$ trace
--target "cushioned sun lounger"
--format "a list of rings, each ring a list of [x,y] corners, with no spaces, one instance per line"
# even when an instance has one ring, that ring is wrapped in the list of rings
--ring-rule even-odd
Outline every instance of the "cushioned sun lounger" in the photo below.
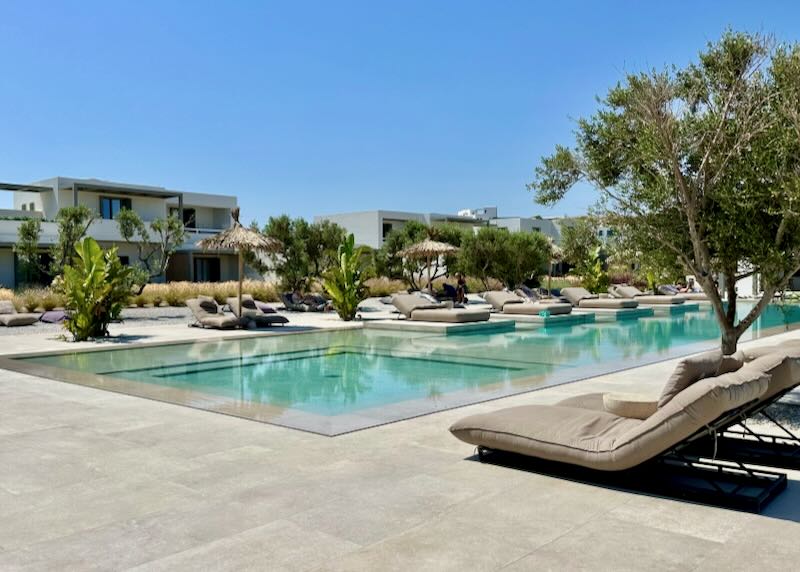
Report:
[[[704,293],[690,292],[680,293],[679,295],[690,301],[707,301],[709,300],[708,296]]]
[[[241,323],[240,319],[234,316],[228,316],[223,314],[221,309],[213,299],[209,297],[200,297],[186,300],[186,305],[191,310],[196,322],[190,325],[204,328],[223,329],[230,329],[238,327]]]
[[[551,315],[569,314],[572,310],[572,305],[568,303],[544,303],[527,301],[523,298],[512,292],[500,291],[493,291],[484,293],[483,297],[495,310],[504,314],[529,315],[538,315],[545,310]]]
[[[578,287],[569,287],[561,290],[561,296],[570,302],[574,307],[582,309],[624,309],[637,308],[639,303],[635,300],[610,298],[600,298],[598,295],[592,294],[586,289]]]
[[[777,419],[768,409],[789,392],[800,386],[800,345],[798,340],[792,340],[776,346],[765,346],[742,350],[736,354],[741,354],[750,367],[760,368],[771,376],[768,389],[760,398],[742,411],[740,417],[706,438],[704,442],[699,442],[696,448],[698,452],[714,450],[720,457],[763,466],[800,469],[800,436],[792,431],[788,426]],[[754,428],[747,423],[751,419],[768,422],[774,430],[767,432]]]
[[[624,417],[601,409],[576,406],[575,401],[553,405],[529,405],[509,408],[463,418],[450,428],[454,436],[470,444],[603,471],[621,471],[637,466],[666,452],[732,411],[758,400],[768,389],[770,377],[759,368],[748,364],[739,370],[698,380],[676,393],[646,419]]]
[[[24,326],[30,325],[38,321],[40,317],[40,314],[32,313],[18,313],[12,302],[9,300],[2,300],[0,303],[0,324],[7,327]]]
[[[244,320],[254,322],[257,327],[280,325],[290,322],[286,317],[275,313],[265,313],[257,306],[256,302],[251,295],[242,294],[242,303],[243,311],[240,311],[239,306],[238,297],[231,297],[227,298],[226,302],[235,316]]]
[[[539,289],[532,289],[524,285],[514,290],[514,293],[525,300],[547,304],[554,303],[563,303],[564,301],[557,296],[551,295]],[[556,290],[552,290],[552,294],[555,294]]]
[[[706,294],[701,292],[680,292],[676,286],[672,285],[663,285],[658,287],[658,291],[667,296],[680,296],[686,300],[691,301],[708,301],[708,298]]]
[[[633,286],[629,286],[612,285],[608,289],[609,294],[614,298],[629,299],[633,299],[642,304],[657,305],[671,305],[682,304],[686,302],[686,298],[680,295],[671,296],[663,295],[646,295],[637,288]]]
[[[490,316],[489,310],[477,309],[453,308],[447,303],[433,303],[419,296],[412,294],[395,294],[392,299],[392,303],[406,319],[417,321],[445,322],[450,323],[461,323],[487,321]]]
[[[301,297],[290,292],[281,293],[281,300],[286,310],[305,312],[323,312],[327,310],[329,306],[329,301],[322,296],[317,294],[308,294]]]

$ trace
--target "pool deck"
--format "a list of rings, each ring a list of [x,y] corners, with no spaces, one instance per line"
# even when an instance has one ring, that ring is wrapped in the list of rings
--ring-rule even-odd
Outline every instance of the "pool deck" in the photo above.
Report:
[[[0,570],[425,570],[783,570],[795,568],[800,557],[800,473],[791,471],[789,487],[760,516],[625,492],[471,461],[473,448],[452,438],[446,428],[463,415],[529,403],[551,403],[572,395],[595,391],[658,391],[677,360],[670,360],[618,373],[390,424],[333,438],[6,371],[0,373]],[[168,325],[132,327],[120,324],[111,330],[128,336],[101,345],[241,336],[252,332],[221,332]],[[3,337],[2,355],[77,347],[54,339],[52,335],[33,334]],[[290,314],[294,329],[342,327],[342,323],[330,315]],[[781,338],[799,338],[800,330],[750,343],[770,344]]]

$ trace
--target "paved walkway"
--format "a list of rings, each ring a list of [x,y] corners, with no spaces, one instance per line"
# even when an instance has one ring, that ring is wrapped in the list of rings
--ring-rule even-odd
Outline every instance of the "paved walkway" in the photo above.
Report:
[[[672,361],[331,438],[0,370],[0,570],[248,570],[736,570],[785,570],[795,568],[800,557],[800,475],[792,472],[788,489],[760,516],[623,492],[475,462],[470,447],[449,436],[448,426],[463,415],[509,405],[552,402],[580,392],[631,389],[657,391],[673,366]],[[221,335],[182,326],[145,327],[127,332],[149,341]],[[3,338],[2,353],[53,349],[52,335]],[[323,326],[328,317],[300,316],[295,324]]]

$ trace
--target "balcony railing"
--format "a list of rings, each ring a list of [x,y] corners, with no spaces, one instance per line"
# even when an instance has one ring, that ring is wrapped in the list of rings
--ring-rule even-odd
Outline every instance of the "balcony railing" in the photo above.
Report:
[[[188,234],[216,234],[224,230],[223,228],[193,228],[185,227],[185,232]]]

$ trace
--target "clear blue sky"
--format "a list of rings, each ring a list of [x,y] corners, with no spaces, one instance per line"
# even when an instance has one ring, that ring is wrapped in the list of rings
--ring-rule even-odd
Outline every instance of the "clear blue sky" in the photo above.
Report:
[[[525,188],[537,160],[557,143],[570,143],[575,118],[592,111],[595,99],[627,71],[689,61],[708,40],[716,39],[727,27],[775,34],[780,41],[800,39],[800,2],[634,2],[435,1],[291,2],[48,2],[4,0],[0,6],[0,181],[25,182],[57,175],[104,178],[126,182],[160,185],[181,190],[239,195],[245,221],[285,212],[297,216],[376,208],[454,212],[459,208],[497,205],[505,215],[572,214],[583,212],[592,201],[591,192],[578,192],[550,211],[535,205]],[[9,196],[1,196],[0,206],[11,204]]]

